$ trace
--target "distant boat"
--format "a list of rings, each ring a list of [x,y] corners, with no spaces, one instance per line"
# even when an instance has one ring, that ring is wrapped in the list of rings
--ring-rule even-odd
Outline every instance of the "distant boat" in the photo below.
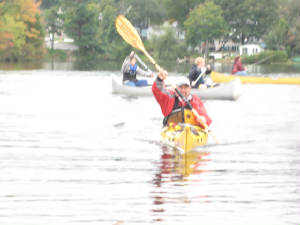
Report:
[[[239,78],[240,79],[242,83],[262,84],[285,84],[300,85],[300,76],[290,77],[273,77],[253,76],[241,76],[226,74],[216,72],[212,72],[211,75],[212,80],[215,82],[229,82],[237,78]]]

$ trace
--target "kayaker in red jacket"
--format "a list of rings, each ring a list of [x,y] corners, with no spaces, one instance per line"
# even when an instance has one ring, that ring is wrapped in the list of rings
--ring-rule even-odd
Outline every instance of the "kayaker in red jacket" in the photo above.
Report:
[[[166,89],[164,82],[167,76],[167,72],[162,70],[161,70],[158,75],[152,87],[152,91],[155,97],[161,108],[162,113],[165,117],[164,121],[164,125],[167,125],[169,117],[174,113],[178,112],[180,110],[186,109],[188,108],[185,102],[176,94],[174,90],[170,90]],[[201,126],[202,123],[206,123],[209,127],[212,121],[208,115],[204,106],[201,100],[198,96],[190,94],[191,87],[190,86],[190,81],[185,77],[181,77],[176,84],[178,89],[186,99],[188,99],[194,109],[199,113],[200,117],[199,119],[195,117],[191,120],[189,120],[191,124]],[[184,120],[180,122],[185,122]]]
[[[232,74],[237,75],[247,75],[247,68],[243,67],[240,56],[237,56],[234,61],[232,72]]]

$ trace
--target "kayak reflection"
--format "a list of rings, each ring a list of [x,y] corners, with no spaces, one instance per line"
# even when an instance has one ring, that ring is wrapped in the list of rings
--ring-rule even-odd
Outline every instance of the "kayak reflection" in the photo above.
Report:
[[[192,174],[198,174],[206,172],[202,167],[210,160],[209,156],[211,152],[205,151],[190,151],[184,154],[176,148],[171,148],[167,146],[163,146],[163,153],[161,157],[160,169],[158,174],[156,174],[153,182],[158,187],[162,185],[162,183],[166,182],[182,180],[185,180],[185,178]]]
[[[159,165],[158,173],[156,173],[153,182],[156,190],[151,193],[153,200],[153,205],[152,212],[154,217],[153,221],[164,221],[163,216],[167,210],[167,205],[171,203],[180,202],[184,204],[189,204],[192,200],[188,197],[187,193],[180,191],[179,186],[183,186],[190,185],[189,180],[189,175],[201,174],[207,172],[204,168],[211,159],[209,158],[210,152],[201,149],[201,151],[190,151],[184,154],[175,148],[171,148],[165,145],[166,146],[162,146],[163,153],[161,156],[161,161]],[[178,191],[176,196],[169,195],[167,190],[171,189],[170,185],[175,186]]]

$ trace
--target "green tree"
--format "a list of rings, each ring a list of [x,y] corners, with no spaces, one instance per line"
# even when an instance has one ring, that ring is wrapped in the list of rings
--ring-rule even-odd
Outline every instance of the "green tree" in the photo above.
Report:
[[[98,4],[92,1],[79,1],[81,0],[73,1],[68,1],[68,0],[64,2],[64,7],[63,9],[65,12],[64,31],[72,38],[74,39],[74,43],[79,47],[79,55],[92,55],[99,52],[100,48],[99,43],[97,38],[97,34],[99,29],[99,19],[100,9]]]
[[[100,22],[99,26],[100,30],[99,36],[100,35],[101,42],[106,45],[112,43],[115,39],[119,37],[119,36],[116,31],[115,25],[115,21],[118,14],[114,4],[112,0],[104,0],[100,5]]]
[[[272,28],[270,32],[265,35],[264,40],[268,48],[274,50],[285,50],[286,46],[287,37],[288,31],[289,30],[287,21],[283,18],[280,18],[280,19]]]
[[[198,6],[198,7],[191,11],[187,19],[184,23],[184,26],[186,30],[186,38],[187,42],[194,46],[199,46],[202,42],[206,42],[205,55],[206,57],[208,52],[208,40],[213,40],[222,37],[227,31],[227,25],[222,15],[222,8],[211,1],[206,1],[205,3]]]
[[[184,22],[187,18],[191,10],[192,10],[200,4],[201,4],[205,1],[203,0],[162,0],[163,5],[168,19],[173,20],[178,22],[181,27],[183,27],[183,24]]]
[[[278,4],[279,4],[278,12],[276,12],[279,18],[277,22],[271,27],[269,32],[265,34],[264,39],[266,43],[268,48],[275,50],[286,50],[289,56],[294,55],[298,55],[300,51],[299,45],[300,41],[299,37],[300,29],[299,30],[300,20],[299,13],[300,9],[299,0],[279,0]]]
[[[128,0],[124,1],[124,0],[120,2],[120,6],[119,7],[125,12],[121,12],[131,21],[134,26],[140,30],[145,29],[147,29],[150,25],[162,23],[165,18],[164,15],[163,8],[160,6],[161,4],[159,0]]]
[[[48,9],[52,7],[57,7],[61,6],[61,0],[43,0],[41,6],[42,9]]]
[[[51,48],[53,51],[54,46],[55,36],[57,34],[61,34],[63,26],[63,13],[64,12],[60,11],[60,7],[54,6],[50,8],[46,10],[45,9],[44,15],[46,23],[46,28],[49,35],[50,40],[51,44]]]
[[[300,34],[299,36],[300,30],[300,13],[299,15],[300,9],[300,5],[298,0],[289,0],[285,1],[281,1],[280,3],[279,14],[280,18],[285,19],[287,22],[288,26],[288,30],[286,33],[286,39],[285,46],[289,56],[294,55],[299,55],[300,53]]]
[[[101,2],[101,14],[102,18],[100,24],[100,31],[101,45],[104,51],[104,57],[107,58],[115,59],[117,60],[124,59],[126,55],[128,55],[131,50],[131,46],[126,43],[120,36],[117,32],[115,26],[115,21],[118,14],[118,10],[116,9],[117,7],[113,0],[105,0]],[[118,6],[120,7],[120,2]]]
[[[277,12],[278,5],[276,0],[259,0],[261,1],[253,0],[215,0],[216,4],[220,5],[222,8],[224,13],[224,17],[226,21],[230,26],[231,38],[236,41],[239,41],[243,44],[246,39],[250,37],[254,37],[258,39],[263,37],[266,32],[268,32],[271,26],[276,23],[278,17]]]
[[[150,48],[153,49],[154,54],[160,59],[165,59],[172,60],[177,58],[178,57],[184,57],[186,53],[186,49],[187,49],[185,44],[184,41],[180,40],[176,37],[175,29],[169,26],[164,28],[164,34],[160,36],[153,36],[150,40]]]

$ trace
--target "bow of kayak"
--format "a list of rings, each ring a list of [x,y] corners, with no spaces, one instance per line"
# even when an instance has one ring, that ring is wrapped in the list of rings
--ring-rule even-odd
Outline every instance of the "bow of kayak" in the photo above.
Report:
[[[181,124],[170,123],[168,126],[164,127],[163,131],[161,133],[162,139],[168,143],[168,144],[181,150],[185,153],[197,147],[206,145],[208,137],[208,134],[204,130],[197,126],[194,126],[189,124],[179,123]]]

